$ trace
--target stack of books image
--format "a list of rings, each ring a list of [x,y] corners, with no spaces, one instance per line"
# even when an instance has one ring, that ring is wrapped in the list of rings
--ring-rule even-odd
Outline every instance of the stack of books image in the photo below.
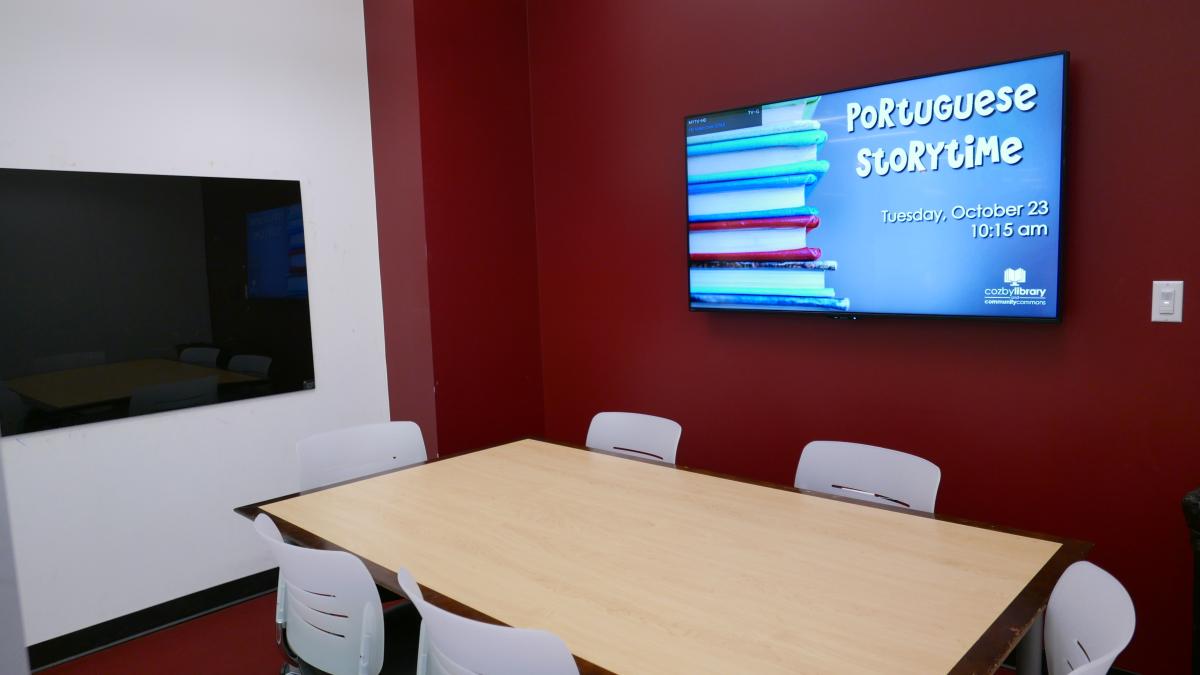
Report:
[[[688,187],[690,294],[694,304],[773,306],[781,308],[813,308],[848,311],[849,299],[837,297],[834,290],[826,285],[826,272],[838,269],[835,261],[822,259],[822,249],[810,245],[811,232],[820,224],[819,211],[808,203],[808,196],[830,167],[817,156],[828,135],[812,117],[818,97],[762,108],[762,125],[688,137]]]

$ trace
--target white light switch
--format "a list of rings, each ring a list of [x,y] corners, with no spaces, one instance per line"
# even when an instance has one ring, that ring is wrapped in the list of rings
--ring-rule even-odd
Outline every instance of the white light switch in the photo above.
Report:
[[[1153,281],[1153,288],[1151,321],[1156,322],[1182,322],[1183,312],[1183,281]]]

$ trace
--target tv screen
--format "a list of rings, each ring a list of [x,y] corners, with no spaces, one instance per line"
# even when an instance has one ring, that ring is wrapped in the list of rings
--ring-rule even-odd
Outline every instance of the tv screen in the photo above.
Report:
[[[301,390],[315,387],[300,186],[297,181],[0,169],[0,433],[4,436]]]
[[[1048,320],[1059,319],[1059,270],[1062,212],[1063,139],[1067,53],[1056,54],[688,117],[686,128],[689,289],[691,309],[817,313],[837,316],[906,315]]]

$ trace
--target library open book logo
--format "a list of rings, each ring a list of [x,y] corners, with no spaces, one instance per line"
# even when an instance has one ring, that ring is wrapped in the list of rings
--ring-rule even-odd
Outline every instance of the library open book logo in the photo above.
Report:
[[[1047,305],[1047,288],[1031,288],[1023,285],[1027,283],[1028,273],[1023,267],[1004,268],[1002,275],[1002,285],[994,288],[985,288],[983,294],[983,303],[989,305]]]

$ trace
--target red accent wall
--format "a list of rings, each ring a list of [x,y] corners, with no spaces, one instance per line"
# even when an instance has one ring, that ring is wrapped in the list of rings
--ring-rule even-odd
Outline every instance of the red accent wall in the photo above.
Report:
[[[524,0],[497,0],[485,3],[417,0],[415,4],[421,121],[421,140],[439,442],[445,454],[543,434],[542,390],[530,127],[529,81]]]
[[[1195,153],[1200,144],[1194,34],[1200,26],[1200,3],[1009,2],[983,5],[952,0],[900,3],[625,0],[530,0],[528,18],[546,432],[552,438],[582,442],[590,416],[598,410],[635,410],[668,416],[682,422],[681,463],[789,484],[802,446],[818,438],[860,441],[913,451],[940,464],[944,473],[938,511],[1094,541],[1093,560],[1112,571],[1131,590],[1139,616],[1138,635],[1118,664],[1143,673],[1186,673],[1190,638],[1190,550],[1180,508],[1181,495],[1200,484],[1200,306],[1194,298],[1183,325],[1149,323],[1151,279],[1181,279],[1200,293]],[[686,306],[684,164],[681,121],[692,114],[1058,50],[1071,50],[1063,323],[1058,325],[891,319],[840,321],[806,317],[689,313]]]
[[[390,409],[392,419],[415,421],[421,426],[430,457],[438,455],[430,310],[429,279],[426,262],[426,240],[422,170],[420,153],[421,135],[412,0],[365,0],[364,7],[376,190],[376,198]]]

